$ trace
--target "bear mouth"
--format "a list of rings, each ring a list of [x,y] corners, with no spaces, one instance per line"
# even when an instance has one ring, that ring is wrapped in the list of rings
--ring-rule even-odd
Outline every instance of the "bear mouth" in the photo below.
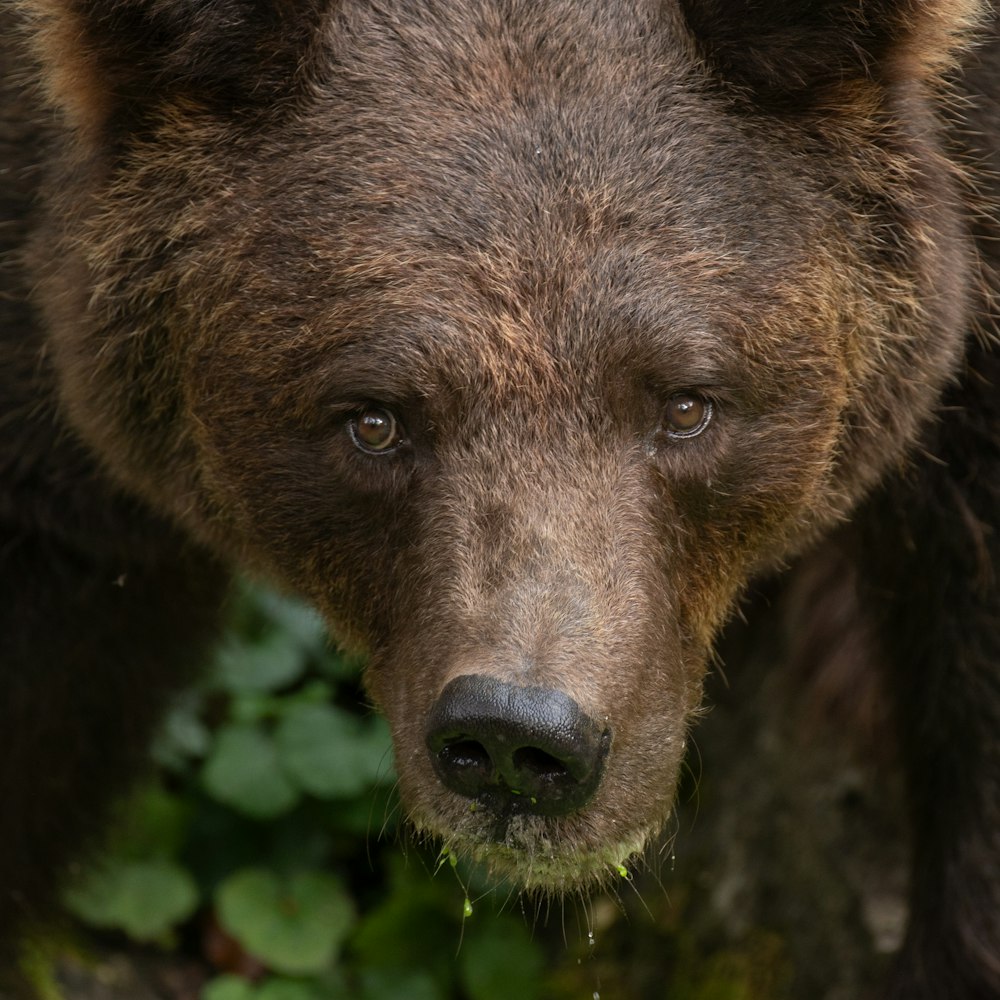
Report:
[[[411,815],[411,821],[418,835],[441,845],[441,857],[468,860],[485,869],[491,882],[499,886],[508,885],[515,889],[558,895],[596,889],[628,877],[639,866],[649,845],[658,834],[663,824],[649,825],[618,841],[607,843],[592,843],[577,827],[586,827],[584,816],[577,817],[577,823],[512,810],[503,816],[487,815],[474,820],[475,812],[464,822],[446,832],[439,823],[423,821]]]

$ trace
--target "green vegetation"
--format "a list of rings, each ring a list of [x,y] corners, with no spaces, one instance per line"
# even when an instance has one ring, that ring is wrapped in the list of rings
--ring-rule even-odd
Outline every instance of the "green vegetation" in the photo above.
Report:
[[[137,942],[194,948],[220,973],[203,989],[203,1000],[397,1000],[504,1000],[542,996],[544,953],[520,913],[497,913],[498,906],[472,904],[469,873],[450,865],[434,878],[434,857],[399,842],[389,731],[384,721],[366,708],[360,685],[360,665],[330,650],[321,620],[308,608],[267,591],[246,588],[238,598],[232,627],[207,678],[170,713],[155,751],[159,777],[123,805],[107,856],[65,896],[69,909],[89,927],[123,934]]]
[[[402,832],[387,725],[365,706],[359,664],[334,653],[318,616],[304,606],[269,592],[245,587],[236,600],[232,626],[208,675],[170,712],[155,750],[157,774],[122,807],[105,857],[72,887],[65,901],[81,922],[113,943],[180,951],[201,963],[208,975],[200,1000],[573,1000],[598,995],[604,1000],[668,997],[672,1000],[777,1000],[786,995],[785,961],[778,942],[743,953],[728,948],[707,961],[684,930],[685,893],[674,885],[672,906],[661,889],[633,887],[634,873],[620,864],[621,897],[526,903],[502,890],[492,894],[480,873],[465,866],[453,852],[408,843]],[[44,950],[31,956],[31,976],[46,999],[63,1000]]]

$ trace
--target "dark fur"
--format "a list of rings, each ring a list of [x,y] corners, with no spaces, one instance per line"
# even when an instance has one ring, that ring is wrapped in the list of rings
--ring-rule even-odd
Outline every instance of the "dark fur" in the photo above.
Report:
[[[134,765],[160,707],[202,653],[225,585],[216,559],[265,574],[316,602],[342,641],[371,653],[368,686],[392,722],[403,797],[414,822],[525,884],[560,889],[598,877],[650,838],[667,816],[712,642],[749,576],[781,567],[851,516],[853,529],[838,529],[888,672],[911,789],[917,847],[910,935],[888,995],[961,1000],[1000,996],[1000,739],[997,588],[998,376],[988,295],[995,283],[991,218],[997,51],[991,39],[957,67],[967,37],[992,31],[970,0],[796,3],[366,0],[26,0],[0,24],[24,83],[1,135],[10,172],[3,353],[4,603],[3,799],[0,934],[23,921]],[[448,681],[465,673],[563,689],[614,734],[603,783],[588,806],[568,816],[488,816],[438,784],[424,745],[425,718]],[[351,415],[372,400],[396,409],[407,428],[406,446],[378,459],[358,452],[346,431]],[[689,389],[713,398],[716,419],[698,439],[671,440],[660,425],[666,398]],[[944,110],[973,94],[972,126],[944,128]],[[57,121],[28,98],[33,60]]]

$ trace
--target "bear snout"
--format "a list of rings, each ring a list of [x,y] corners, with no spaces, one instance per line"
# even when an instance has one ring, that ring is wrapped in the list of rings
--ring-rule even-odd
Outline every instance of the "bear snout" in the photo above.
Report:
[[[522,813],[546,816],[563,816],[585,807],[598,789],[611,741],[611,729],[596,722],[564,691],[543,687],[514,685],[485,674],[461,675],[447,684],[428,716],[426,743],[436,775],[447,788],[471,799],[500,816]]]

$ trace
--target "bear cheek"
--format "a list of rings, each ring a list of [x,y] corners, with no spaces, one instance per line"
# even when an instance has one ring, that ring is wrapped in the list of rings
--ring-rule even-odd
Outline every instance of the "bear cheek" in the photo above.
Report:
[[[310,438],[271,422],[268,446],[250,450],[244,446],[251,431],[238,420],[214,423],[212,436],[200,442],[206,472],[201,485],[215,514],[214,523],[232,539],[241,539],[237,557],[254,571],[264,573],[314,603],[328,622],[339,643],[360,652],[383,646],[392,630],[398,609],[392,595],[406,592],[407,582],[401,570],[412,534],[405,482],[382,484],[370,489],[361,477],[347,475],[325,436]]]

